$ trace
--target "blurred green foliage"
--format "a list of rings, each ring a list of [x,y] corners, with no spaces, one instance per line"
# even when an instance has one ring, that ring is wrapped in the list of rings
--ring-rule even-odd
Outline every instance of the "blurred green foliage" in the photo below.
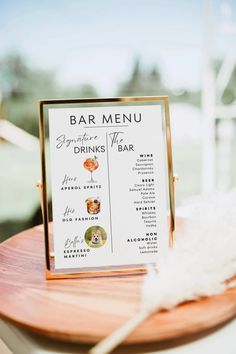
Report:
[[[3,111],[4,117],[16,125],[30,133],[38,137],[38,107],[37,102],[41,99],[65,98],[78,97],[96,97],[97,93],[93,86],[86,84],[75,87],[63,88],[58,85],[56,81],[56,76],[55,72],[38,69],[32,69],[20,55],[16,54],[10,54],[0,59],[0,92],[2,92],[3,104]]]
[[[141,66],[139,58],[134,62],[134,66],[130,77],[128,80],[121,84],[117,94],[119,96],[136,96],[143,95],[147,96],[158,95],[168,95],[172,103],[183,102],[191,104],[196,106],[200,106],[200,90],[194,92],[186,89],[172,90],[168,89],[163,83],[161,74],[156,65],[147,71]]]

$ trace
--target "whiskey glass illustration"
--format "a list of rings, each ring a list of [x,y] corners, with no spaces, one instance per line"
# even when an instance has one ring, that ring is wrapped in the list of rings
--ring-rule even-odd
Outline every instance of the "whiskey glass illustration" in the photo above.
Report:
[[[95,198],[94,197],[90,197],[85,200],[85,202],[87,206],[87,212],[90,214],[98,214],[100,211],[100,199],[99,197]]]
[[[87,182],[92,183],[96,183],[96,181],[94,181],[93,176],[93,171],[95,171],[99,166],[99,164],[96,157],[92,158],[88,158],[84,161],[83,165],[85,169],[86,169],[90,172],[91,176],[90,180]]]

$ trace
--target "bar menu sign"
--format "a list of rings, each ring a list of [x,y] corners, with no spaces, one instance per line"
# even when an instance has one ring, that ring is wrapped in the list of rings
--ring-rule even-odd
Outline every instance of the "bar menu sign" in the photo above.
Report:
[[[121,105],[81,107],[53,107],[48,109],[50,160],[53,218],[53,229],[55,264],[55,270],[62,269],[88,269],[92,268],[140,265],[156,262],[160,253],[165,252],[168,246],[167,203],[166,199],[167,181],[165,169],[165,158],[166,154],[163,130],[161,105],[131,105]]]

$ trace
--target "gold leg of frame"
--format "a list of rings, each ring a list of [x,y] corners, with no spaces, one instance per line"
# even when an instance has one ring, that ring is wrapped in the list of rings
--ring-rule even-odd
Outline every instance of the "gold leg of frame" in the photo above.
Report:
[[[175,236],[175,232],[176,230],[174,229],[170,231],[169,246],[171,248],[175,247],[174,246]],[[179,179],[179,176],[176,174],[175,173],[173,177],[174,193],[174,198],[176,201],[176,189],[177,183]],[[175,216],[174,214],[174,218],[175,220]]]
[[[42,184],[42,183],[39,179],[39,181],[37,181],[36,186],[38,188],[39,194],[40,204],[41,208],[41,212],[43,212],[43,202],[42,187],[43,189]]]

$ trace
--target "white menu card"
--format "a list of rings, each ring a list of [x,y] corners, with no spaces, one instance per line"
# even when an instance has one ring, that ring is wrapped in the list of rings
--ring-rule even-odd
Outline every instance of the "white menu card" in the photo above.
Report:
[[[166,199],[167,181],[165,169],[165,158],[166,154],[162,123],[161,105],[128,105],[122,106],[117,104],[113,106],[52,108],[48,110],[53,219],[53,230],[55,261],[55,269],[86,269],[90,268],[141,265],[156,262],[160,254],[168,248],[167,204]]]

